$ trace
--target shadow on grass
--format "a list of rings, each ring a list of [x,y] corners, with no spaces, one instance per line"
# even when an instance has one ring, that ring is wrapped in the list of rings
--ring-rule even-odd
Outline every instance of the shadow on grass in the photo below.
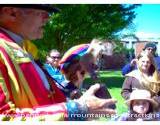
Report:
[[[112,76],[108,77],[100,77],[99,80],[95,81],[91,80],[93,79],[87,78],[86,78],[83,84],[83,87],[86,88],[87,88],[92,85],[96,83],[101,83],[105,84],[108,88],[121,88],[124,80],[124,77]]]

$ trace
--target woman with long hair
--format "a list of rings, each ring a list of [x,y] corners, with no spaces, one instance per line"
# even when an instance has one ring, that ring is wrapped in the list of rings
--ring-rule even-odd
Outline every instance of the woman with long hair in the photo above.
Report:
[[[160,76],[157,70],[157,68],[155,64],[153,55],[145,52],[146,51],[143,51],[138,55],[137,60],[137,69],[125,75],[126,77],[122,87],[122,91],[121,93],[125,100],[129,99],[131,92],[135,89],[144,89],[150,91],[152,98],[155,99],[160,105]]]

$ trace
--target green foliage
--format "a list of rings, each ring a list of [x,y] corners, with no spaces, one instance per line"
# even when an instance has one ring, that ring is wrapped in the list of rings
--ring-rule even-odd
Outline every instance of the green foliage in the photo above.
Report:
[[[127,53],[127,48],[124,47],[122,42],[118,41],[115,41],[116,47],[114,49],[114,53],[118,53],[125,54]]]
[[[123,43],[118,40],[119,41],[115,41],[116,48],[115,46],[114,51],[114,53],[119,54],[120,53],[126,55],[126,56],[130,54],[134,54],[134,49],[133,48],[129,49],[124,46]]]
[[[88,42],[90,41],[94,38],[113,39],[117,37],[115,34],[123,29],[129,25],[132,24],[132,20],[135,18],[135,14],[134,10],[138,5],[111,4],[82,4],[76,5],[72,4],[70,5],[66,5],[58,4],[60,5],[55,5],[62,11],[59,13],[51,15],[51,17],[45,28],[44,38],[40,40],[42,42],[38,42],[36,43],[41,51],[43,49],[43,53],[41,52],[41,56],[44,55],[45,51],[55,48],[62,52],[64,52],[74,45]],[[43,44],[43,46],[41,45],[39,44]]]

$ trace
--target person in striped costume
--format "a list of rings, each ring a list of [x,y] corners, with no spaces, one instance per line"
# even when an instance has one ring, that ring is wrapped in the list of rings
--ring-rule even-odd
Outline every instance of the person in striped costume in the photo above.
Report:
[[[80,97],[81,93],[79,90],[81,87],[85,77],[87,73],[90,74],[91,78],[95,80],[97,77],[97,73],[95,72],[96,68],[94,68],[99,66],[96,66],[96,62],[98,58],[103,50],[103,46],[104,47],[101,41],[97,39],[93,39],[90,43],[76,45],[67,50],[62,58],[59,62],[59,66],[61,71],[64,75],[66,79],[66,80],[59,83],[61,87],[59,87],[65,94],[68,97],[72,99]]]
[[[96,64],[97,60],[101,57],[101,54],[104,50],[105,52],[105,47],[102,41],[97,39],[94,39],[89,43],[77,45],[72,47],[65,53],[60,62],[61,71],[66,75],[68,75],[67,71],[66,71],[73,60],[79,60],[79,62],[83,67],[90,75],[93,80],[97,79],[97,75],[96,72],[95,72],[98,67]]]
[[[30,56],[26,50],[22,48],[24,40],[31,40],[38,39],[43,37],[43,26],[47,21],[49,17],[48,11],[56,12],[58,10],[49,5],[41,4],[4,4],[0,6],[0,120],[31,120],[29,119],[37,120],[85,120],[84,117],[75,116],[75,114],[97,113],[95,112],[109,114],[115,113],[115,111],[111,109],[105,109],[106,105],[110,104],[115,103],[115,99],[100,99],[94,96],[94,93],[99,89],[100,85],[97,84],[91,87],[80,99],[66,102],[66,99],[62,92],[60,91],[52,81],[47,79],[44,73],[41,69]]]

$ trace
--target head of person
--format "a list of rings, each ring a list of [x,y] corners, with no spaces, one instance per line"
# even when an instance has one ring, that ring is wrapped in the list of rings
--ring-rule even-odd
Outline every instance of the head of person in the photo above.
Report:
[[[80,62],[80,60],[76,58],[73,59],[69,61],[71,62],[67,62],[69,63],[64,65],[66,66],[63,67],[63,71],[62,71],[68,80],[72,82],[70,83],[72,83],[77,87],[79,88],[83,82],[86,74],[87,72],[83,66]]]
[[[61,68],[63,73],[64,71],[65,73],[66,66],[68,69],[68,63],[69,65],[72,61],[73,60],[77,59],[79,60],[78,62],[87,72],[88,73],[89,73],[92,79],[96,79],[97,77],[97,76],[96,72],[95,72],[98,67],[96,64],[97,60],[100,56],[103,49],[104,45],[102,45],[102,41],[95,39],[93,39],[90,44],[83,44],[77,45],[71,48],[65,53],[60,62]]]
[[[43,38],[43,27],[48,20],[49,16],[49,12],[56,12],[56,9],[48,5],[42,4],[5,4],[3,5],[4,4],[0,5],[0,26],[13,32],[19,35],[25,39],[31,40]]]
[[[158,105],[158,103],[152,99],[151,98],[151,93],[147,90],[139,90],[137,89],[135,90],[131,93],[130,98],[126,103],[128,104],[128,108],[129,107],[131,112],[138,114],[146,114],[151,113],[157,109]]]
[[[46,59],[46,63],[50,64],[54,67],[58,67],[59,66],[59,62],[61,58],[61,55],[59,51],[55,49],[52,49],[48,54]]]
[[[101,55],[104,50],[105,52],[106,47],[103,41],[98,39],[93,39],[90,43],[89,48],[88,48],[86,53],[91,54],[93,57],[92,61],[95,62],[96,62],[98,58],[100,58]]]
[[[106,46],[102,40],[96,39],[94,39],[90,42],[89,47],[86,52],[80,59],[80,60],[82,64],[88,72],[93,80],[95,80],[99,77],[97,77],[97,73],[95,72],[98,68],[99,67],[98,65],[98,61],[101,61],[103,53],[104,53],[105,50],[106,52]]]
[[[154,54],[153,55],[154,57],[157,49],[157,48],[155,43],[151,42],[150,42],[146,44],[143,50],[147,52],[148,53]]]
[[[138,62],[138,70],[139,68],[141,72],[144,73],[148,74],[149,75],[153,75],[154,71],[155,73],[156,68],[153,55],[152,54],[145,51],[143,51],[137,56]]]

